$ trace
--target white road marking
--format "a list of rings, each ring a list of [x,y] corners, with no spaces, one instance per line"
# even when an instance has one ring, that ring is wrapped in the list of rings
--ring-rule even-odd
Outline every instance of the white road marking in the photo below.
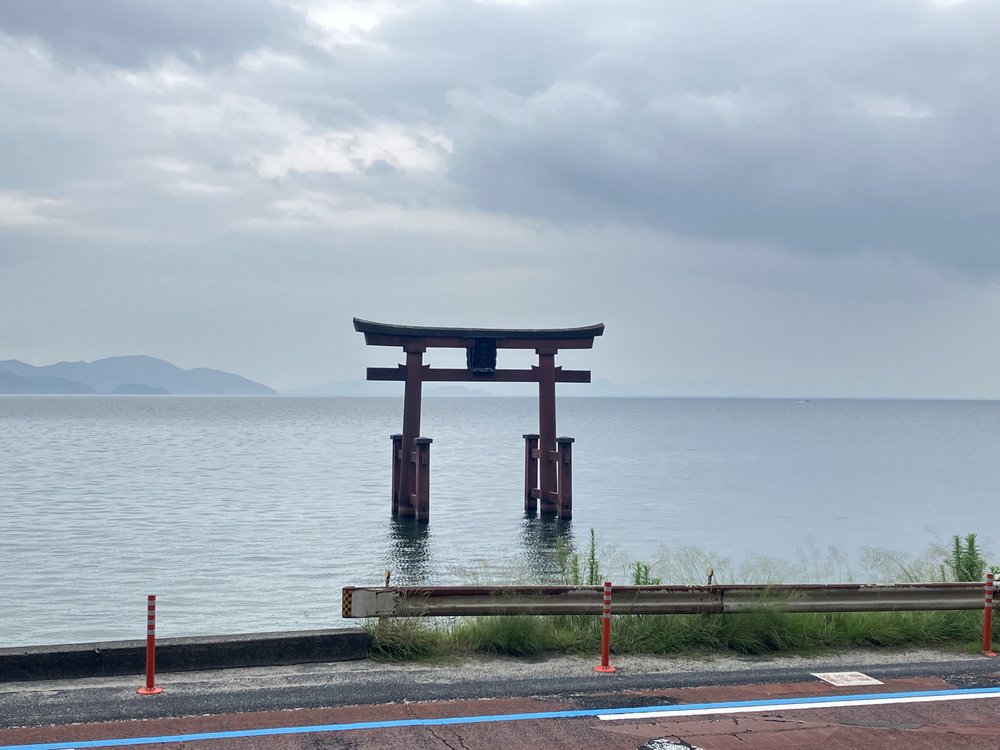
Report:
[[[836,672],[834,673],[812,673],[812,675],[832,685],[840,687],[848,687],[862,685],[882,685],[884,683],[863,673],[857,672]]]
[[[604,714],[598,716],[599,720],[610,721],[709,715],[799,710],[817,708],[852,707],[856,706],[932,702],[1000,698],[1000,692],[958,692],[947,694],[881,697],[869,698],[850,696],[850,700],[839,699],[803,701],[779,701],[749,702],[733,705],[721,704],[714,706],[685,709],[683,704],[663,710],[643,712]]]

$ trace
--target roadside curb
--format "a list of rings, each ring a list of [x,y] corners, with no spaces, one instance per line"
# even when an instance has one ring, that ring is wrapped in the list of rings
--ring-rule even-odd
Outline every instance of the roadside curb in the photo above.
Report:
[[[172,672],[360,660],[367,658],[369,636],[360,626],[334,629],[157,639],[156,662],[157,672]],[[0,648],[0,682],[27,681],[141,674],[145,664],[145,639],[61,645]]]

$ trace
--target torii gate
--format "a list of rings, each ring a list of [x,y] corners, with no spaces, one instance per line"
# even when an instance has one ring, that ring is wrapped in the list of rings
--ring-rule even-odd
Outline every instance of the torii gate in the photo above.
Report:
[[[574,438],[556,437],[555,383],[559,382],[590,383],[592,374],[586,370],[564,370],[554,364],[558,349],[588,349],[593,347],[594,338],[603,334],[605,324],[563,329],[501,329],[420,327],[385,324],[354,318],[355,330],[364,334],[366,345],[400,346],[406,354],[406,363],[393,368],[367,367],[367,379],[371,381],[405,381],[403,417],[403,432],[392,436],[392,511],[394,516],[429,520],[429,450],[431,439],[419,436],[422,388],[422,382],[460,381],[491,382],[537,382],[539,386],[539,433],[525,434],[525,511],[534,512],[540,502],[542,514],[553,513],[566,519],[572,516],[571,446]],[[424,351],[434,347],[466,349],[467,368],[431,368],[422,361]],[[538,364],[529,370],[497,369],[497,349],[534,349],[538,356]]]

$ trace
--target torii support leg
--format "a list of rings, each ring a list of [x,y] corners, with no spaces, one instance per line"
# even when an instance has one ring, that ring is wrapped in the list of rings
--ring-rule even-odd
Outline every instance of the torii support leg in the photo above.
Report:
[[[536,349],[539,359],[538,371],[539,379],[539,476],[540,512],[553,514],[558,512],[557,483],[555,378],[555,349]]]
[[[558,501],[558,517],[564,519],[572,518],[572,444],[575,438],[567,437],[559,437],[556,441],[558,446],[557,451]]]
[[[538,446],[539,436],[536,432],[522,435],[525,441],[525,470],[524,493],[524,507],[526,513],[532,514],[537,513],[539,492],[538,487]]]
[[[404,461],[404,455],[402,449],[402,442],[403,438],[402,434],[391,434],[392,448],[392,457],[391,464],[392,468],[391,491],[391,515],[396,518],[399,514],[399,502],[401,477],[403,473]]]
[[[423,347],[406,347],[406,375],[403,410],[403,429],[401,443],[401,462],[396,500],[397,504],[396,514],[400,517],[414,517],[418,515],[416,505],[411,498],[417,488],[416,465],[413,460],[416,447],[415,440],[419,435],[420,429],[422,378],[422,363]]]
[[[430,500],[429,496],[430,488],[430,446],[432,439],[418,436],[415,440],[415,450],[413,456],[413,463],[415,471],[415,482],[412,497],[417,521],[429,521]]]

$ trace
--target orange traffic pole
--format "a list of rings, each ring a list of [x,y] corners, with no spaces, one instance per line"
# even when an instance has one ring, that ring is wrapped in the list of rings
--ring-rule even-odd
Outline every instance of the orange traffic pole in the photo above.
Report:
[[[991,649],[992,616],[994,589],[994,575],[991,571],[986,573],[985,588],[984,615],[983,622],[983,654],[988,657],[994,657],[998,655]]]
[[[144,687],[140,687],[137,692],[142,695],[155,695],[162,692],[162,688],[155,685],[155,617],[156,595],[147,595],[147,628],[146,651],[146,682]]]
[[[595,671],[603,673],[613,673],[617,669],[609,664],[610,652],[611,599],[612,595],[612,583],[605,580],[603,592],[602,625],[602,653],[601,664],[594,667]]]

